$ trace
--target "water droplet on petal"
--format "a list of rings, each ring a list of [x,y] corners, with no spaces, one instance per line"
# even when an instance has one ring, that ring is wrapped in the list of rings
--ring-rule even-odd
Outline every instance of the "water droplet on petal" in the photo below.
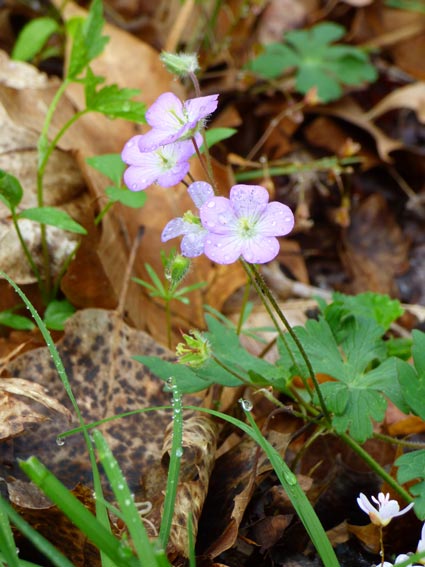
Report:
[[[284,220],[287,222],[292,222],[292,217],[290,216],[286,216]]]
[[[211,200],[207,203],[207,207],[210,208],[214,208],[215,206],[215,202],[212,200]]]
[[[131,188],[134,190],[138,189],[137,188],[137,184],[132,184]]]
[[[243,410],[249,412],[252,410],[253,406],[252,402],[249,400],[241,398],[240,400],[239,398],[239,402]]]

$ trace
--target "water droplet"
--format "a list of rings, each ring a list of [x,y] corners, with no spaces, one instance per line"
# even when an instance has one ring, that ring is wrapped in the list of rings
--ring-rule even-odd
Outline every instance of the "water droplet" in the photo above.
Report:
[[[215,206],[215,202],[212,200],[211,200],[207,203],[207,207],[210,208],[214,208]]]
[[[272,221],[271,226],[276,226],[276,221]]]
[[[181,458],[183,454],[183,448],[179,447],[180,448],[177,448],[176,452],[176,456],[179,458]]]
[[[286,216],[284,220],[287,222],[292,222],[292,217],[290,216]]]
[[[117,489],[120,490],[124,490],[124,485],[123,483],[119,483],[117,486]]]
[[[207,239],[206,242],[207,244],[211,244],[213,242],[209,239]]]
[[[240,403],[243,410],[249,412],[252,410],[253,406],[252,402],[249,400],[241,398],[240,400],[239,398],[239,403]]]
[[[292,486],[293,486],[297,484],[297,479],[295,475],[291,472],[287,472],[283,474],[287,482]]]
[[[128,499],[128,498],[124,500],[124,505],[126,506],[130,506],[131,504],[131,499]]]
[[[137,184],[132,184],[131,188],[133,189],[131,190],[137,190]]]
[[[127,142],[127,147],[131,147],[134,146],[134,142],[130,140],[131,141]]]
[[[56,443],[58,446],[62,446],[66,443],[65,442],[64,438],[57,437],[56,439]]]

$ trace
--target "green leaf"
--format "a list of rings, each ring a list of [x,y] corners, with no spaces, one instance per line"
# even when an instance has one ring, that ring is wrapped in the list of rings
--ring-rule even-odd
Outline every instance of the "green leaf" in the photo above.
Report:
[[[79,234],[87,234],[86,229],[76,222],[72,218],[68,213],[63,210],[60,210],[53,207],[38,207],[27,209],[19,213],[18,218],[23,218],[35,221],[44,224],[62,229],[71,232]]]
[[[392,299],[387,295],[370,292],[362,293],[355,296],[351,296],[336,292],[332,295],[333,301],[322,310],[326,319],[337,336],[345,325],[346,318],[353,316],[357,318],[372,319],[385,331],[389,329],[390,325],[405,312],[398,300]]]
[[[282,75],[283,71],[299,65],[300,60],[297,54],[288,46],[277,43],[273,43],[266,46],[263,53],[258,56],[247,64],[247,69],[248,69],[264,78],[275,79]]]
[[[174,378],[179,389],[183,393],[194,393],[205,389],[215,383],[219,383],[231,387],[240,386],[241,382],[231,375],[227,373],[217,365],[208,365],[208,370],[198,368],[196,372],[191,368],[178,362],[173,363],[153,356],[136,356],[132,357],[146,366],[156,375],[163,380],[167,381],[171,375]],[[217,372],[217,374],[211,373],[211,370]]]
[[[54,300],[49,303],[45,311],[43,319],[47,327],[52,330],[56,330],[60,331],[64,330],[64,326],[66,322],[75,312],[75,308],[69,301],[65,299],[66,300]]]
[[[99,112],[113,119],[120,118],[140,123],[145,123],[146,104],[131,100],[135,96],[141,92],[137,89],[121,88],[115,84],[106,86],[97,90],[96,88],[104,79],[94,75],[88,66],[84,82],[85,86],[86,106],[88,110]]]
[[[35,325],[32,320],[24,316],[20,315],[14,313],[12,309],[5,310],[0,313],[0,325],[6,326],[18,330],[27,330],[29,331],[34,329]]]
[[[57,32],[61,29],[57,21],[48,17],[41,17],[33,20],[26,24],[22,29],[15,43],[11,56],[12,60],[28,61],[32,60],[41,50],[51,35]]]
[[[146,192],[142,191],[134,192],[122,187],[111,187],[113,186],[105,188],[105,193],[112,202],[119,202],[126,206],[133,208],[141,208],[145,204],[147,197]]]
[[[23,190],[22,186],[17,178],[3,170],[0,169],[0,200],[10,209],[15,209],[19,204],[22,199],[23,195]]]
[[[359,48],[348,45],[332,45],[332,43],[342,38],[346,30],[341,26],[332,22],[323,22],[307,30],[293,30],[286,33],[284,38],[285,44],[271,44],[265,47],[264,52],[250,62],[247,67],[259,75],[271,79],[276,79],[291,68],[296,67],[296,90],[305,95],[311,88],[316,88],[319,99],[325,103],[338,98],[342,95],[342,85],[358,86],[376,79],[377,74],[374,68],[369,62],[367,54]]]
[[[210,148],[214,145],[224,140],[229,138],[235,134],[238,130],[232,128],[219,127],[221,128],[212,128],[208,129],[205,133],[208,147]],[[203,146],[201,146],[200,150],[203,151]]]
[[[402,484],[416,480],[420,481],[409,488],[410,492],[416,496],[414,510],[416,514],[421,520],[425,520],[425,450],[421,449],[407,453],[401,456],[395,461],[395,465],[398,467],[397,480]]]
[[[401,386],[403,395],[411,411],[423,419],[425,419],[425,333],[415,330],[412,332],[413,340],[412,353],[414,361],[414,368],[409,364],[401,360],[397,361],[398,378]]]
[[[105,22],[103,18],[103,7],[102,0],[93,0],[87,19],[79,18],[75,18],[69,26],[68,30],[73,40],[67,74],[67,78],[71,80],[76,79],[90,62],[103,52],[105,46],[109,39],[107,36],[102,36],[102,31]]]
[[[112,154],[105,154],[86,158],[86,162],[92,167],[107,177],[118,187],[121,185],[122,176],[126,167],[121,158],[121,154],[116,153]]]

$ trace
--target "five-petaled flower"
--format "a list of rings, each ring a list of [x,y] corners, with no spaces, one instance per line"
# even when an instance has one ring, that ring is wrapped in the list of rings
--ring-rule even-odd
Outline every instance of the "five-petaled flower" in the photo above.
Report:
[[[241,257],[249,263],[266,263],[275,258],[279,251],[279,243],[276,237],[288,234],[294,226],[294,215],[288,206],[278,202],[269,202],[269,194],[263,186],[239,185],[232,186],[230,193],[230,198],[220,197],[214,197],[205,202],[200,209],[200,217],[203,226],[208,232],[205,238],[204,253],[210,259],[220,264],[231,264]]]
[[[194,146],[191,140],[173,143],[159,147],[152,151],[146,152],[142,152],[139,147],[139,142],[142,136],[137,134],[129,140],[124,147],[121,156],[123,161],[129,166],[124,173],[124,181],[127,187],[133,191],[140,191],[145,189],[152,184],[156,182],[164,187],[170,187],[177,184],[185,177],[188,172],[190,167],[189,160],[195,152]],[[199,145],[202,139],[200,134],[196,134],[196,141]]]
[[[184,216],[173,219],[166,224],[161,236],[161,240],[165,242],[175,237],[183,235],[181,246],[182,255],[189,257],[195,257],[201,255],[204,250],[204,243],[207,232],[201,224],[200,218],[189,211]],[[200,181],[192,183],[189,187],[188,192],[194,203],[198,209],[207,201],[214,196],[214,192],[212,188],[208,183]]]
[[[218,101],[218,96],[217,94],[189,99],[183,102],[175,95],[169,91],[160,95],[156,101],[149,108],[146,113],[146,120],[152,128],[147,133],[140,136],[138,140],[139,149],[143,152],[150,152],[161,146],[164,146],[177,141],[187,140],[195,135],[204,124],[205,118],[217,109]]]
[[[384,527],[389,524],[392,519],[408,512],[413,507],[414,503],[411,503],[403,509],[401,511],[399,504],[396,500],[390,500],[390,493],[385,494],[380,492],[377,498],[373,496],[371,498],[378,507],[376,508],[362,492],[357,499],[357,502],[360,508],[367,514],[368,514],[372,523],[379,526]]]

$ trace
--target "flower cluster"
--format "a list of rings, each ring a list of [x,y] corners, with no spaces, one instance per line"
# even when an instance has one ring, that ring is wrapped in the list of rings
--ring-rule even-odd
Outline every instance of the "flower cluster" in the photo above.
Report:
[[[194,141],[199,148],[203,139],[199,132],[203,125],[205,118],[217,108],[218,100],[218,94],[190,99],[183,103],[178,97],[170,92],[161,94],[146,112],[146,120],[152,129],[145,134],[134,136],[126,144],[121,155],[124,162],[129,166],[124,174],[124,182],[131,191],[141,191],[156,182],[165,187],[169,187],[175,185],[181,181],[189,171],[189,160],[195,152]]]
[[[162,233],[163,242],[182,235],[181,249],[182,255],[191,258],[204,254],[213,261],[222,264],[231,264],[241,257],[248,263],[266,263],[275,258],[279,251],[279,243],[276,237],[287,235],[294,227],[294,216],[287,206],[278,202],[269,202],[269,195],[264,187],[238,184],[231,188],[229,198],[215,196],[210,184],[200,181],[191,184],[188,189],[189,195],[199,211],[198,216],[189,210],[184,216],[173,219],[165,227]],[[201,144],[202,138],[199,131],[203,126],[205,118],[217,108],[218,95],[198,97],[183,102],[170,91],[159,96],[146,113],[146,119],[151,128],[147,133],[132,137],[126,144],[122,152],[122,159],[129,166],[124,173],[124,181],[130,190],[141,191],[156,182],[165,187],[173,186],[180,182],[189,171],[189,160]]]
[[[182,254],[189,257],[194,257],[204,253],[209,259],[221,264],[231,264],[241,257],[249,263],[266,263],[275,258],[279,251],[279,243],[276,237],[288,234],[294,226],[294,216],[288,206],[278,202],[269,202],[269,194],[263,186],[236,185],[231,188],[229,198],[214,196],[212,187],[207,182],[195,182],[189,186],[188,191],[194,203],[199,208],[199,218],[190,212],[169,222],[164,229],[161,237],[163,242],[183,234],[181,246]]]

